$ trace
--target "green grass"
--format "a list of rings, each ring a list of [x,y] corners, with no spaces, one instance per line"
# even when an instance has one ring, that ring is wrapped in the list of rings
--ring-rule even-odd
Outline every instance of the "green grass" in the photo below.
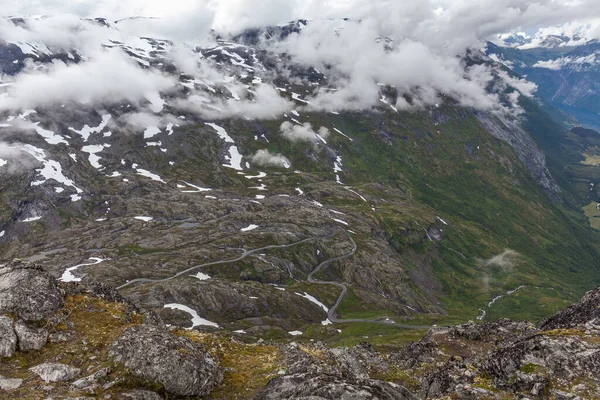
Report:
[[[589,218],[589,222],[591,227],[597,230],[600,230],[600,210],[598,207],[599,203],[595,202],[591,202],[591,203],[584,207],[583,208],[585,215]]]

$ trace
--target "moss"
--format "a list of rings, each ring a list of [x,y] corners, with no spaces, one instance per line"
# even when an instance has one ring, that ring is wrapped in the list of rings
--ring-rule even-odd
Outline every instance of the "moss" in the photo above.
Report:
[[[529,364],[525,364],[520,367],[519,370],[520,371],[527,374],[532,374],[537,373],[540,369],[541,368],[540,366],[536,364],[528,363]]]
[[[279,370],[283,356],[278,347],[262,345],[240,343],[228,337],[224,337],[187,330],[177,330],[176,334],[186,337],[201,345],[213,356],[218,359],[224,370],[224,382],[212,392],[208,398],[230,400],[251,398],[261,389],[265,387],[269,380],[276,376]]]
[[[108,366],[112,370],[106,380],[119,382],[105,391],[100,387],[93,393],[98,397],[109,395],[140,387],[160,391],[160,387],[140,380],[130,375],[128,370],[120,365],[114,364],[108,355],[108,348],[121,333],[129,327],[143,322],[143,316],[130,311],[126,304],[110,302],[86,295],[74,295],[66,298],[64,308],[57,313],[57,324],[46,323],[50,333],[70,333],[70,337],[67,342],[47,343],[40,351],[18,352],[10,359],[4,359],[0,366],[0,376],[25,379],[24,386],[10,393],[13,398],[33,399],[46,398],[46,393],[42,391],[43,382],[37,377],[33,377],[28,369],[39,364],[47,362],[57,362],[81,368],[83,377]],[[87,394],[78,390],[72,390],[67,383],[55,383],[53,395],[59,396],[83,396]]]

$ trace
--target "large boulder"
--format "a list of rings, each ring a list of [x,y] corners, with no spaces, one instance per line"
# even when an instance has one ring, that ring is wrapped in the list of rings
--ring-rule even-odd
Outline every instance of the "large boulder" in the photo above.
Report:
[[[64,382],[72,380],[80,374],[81,370],[77,368],[68,365],[57,363],[44,363],[31,368],[30,367],[30,371],[34,373],[47,383],[50,382]]]
[[[403,387],[392,383],[369,379],[345,379],[339,376],[320,374],[295,374],[275,378],[256,396],[255,400],[305,399],[318,400],[335,400],[339,399],[358,400],[416,400],[416,397]]]
[[[185,338],[176,336],[171,334],[161,327],[152,325],[138,325],[127,329],[113,344],[109,352],[116,362],[120,362],[129,369],[132,374],[148,381],[161,384],[168,393],[179,396],[205,396],[222,380],[222,373],[218,364],[202,347]]]
[[[593,325],[600,326],[600,287],[591,291],[587,292],[581,300],[562,310],[550,317],[542,321],[538,327],[542,330],[549,330],[561,328],[571,328],[580,325]]]
[[[24,320],[29,321],[38,321],[52,315],[62,307],[63,303],[63,297],[55,280],[45,271],[39,267],[16,262],[0,267],[0,313],[14,313]]]
[[[12,357],[16,350],[17,342],[17,337],[13,329],[13,321],[11,318],[4,316],[0,316],[0,357]]]
[[[49,334],[48,330],[43,328],[37,328],[28,326],[24,321],[19,320],[15,325],[14,329],[18,339],[19,348],[21,351],[38,350],[42,348],[47,342]]]

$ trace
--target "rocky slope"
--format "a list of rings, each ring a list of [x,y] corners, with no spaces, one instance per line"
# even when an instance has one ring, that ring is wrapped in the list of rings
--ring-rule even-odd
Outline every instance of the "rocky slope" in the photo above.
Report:
[[[600,326],[597,319],[600,306],[600,288],[588,293],[577,303],[547,319],[539,325],[502,319],[481,324],[472,323],[430,329],[423,338],[397,349],[379,349],[365,342],[351,348],[331,347],[325,343],[303,340],[286,343],[262,340],[242,342],[229,335],[201,333],[197,331],[167,328],[158,316],[138,309],[107,286],[56,282],[39,266],[14,262],[0,267],[0,330],[0,395],[27,399],[76,399],[93,398],[116,399],[206,398],[221,399],[331,399],[400,400],[461,398],[474,399],[596,399],[600,394]],[[21,284],[23,279],[29,280],[28,288]],[[27,290],[36,296],[27,296]]]

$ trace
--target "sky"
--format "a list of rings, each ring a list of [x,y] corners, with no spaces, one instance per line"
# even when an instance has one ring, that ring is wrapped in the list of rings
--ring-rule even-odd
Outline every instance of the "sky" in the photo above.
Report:
[[[577,21],[579,25],[600,18],[600,3],[596,0],[396,0],[177,0],[170,1],[158,0],[11,0],[0,0],[0,14],[6,16],[73,14],[84,17],[102,17],[117,19],[134,16],[156,17],[174,20],[194,21],[196,26],[211,27],[227,31],[238,31],[247,27],[281,23],[300,18],[370,18],[378,21],[382,30],[398,33],[410,29],[416,32],[428,31],[439,32],[439,38],[448,33],[463,36],[468,32],[478,38],[514,30],[528,31]]]

